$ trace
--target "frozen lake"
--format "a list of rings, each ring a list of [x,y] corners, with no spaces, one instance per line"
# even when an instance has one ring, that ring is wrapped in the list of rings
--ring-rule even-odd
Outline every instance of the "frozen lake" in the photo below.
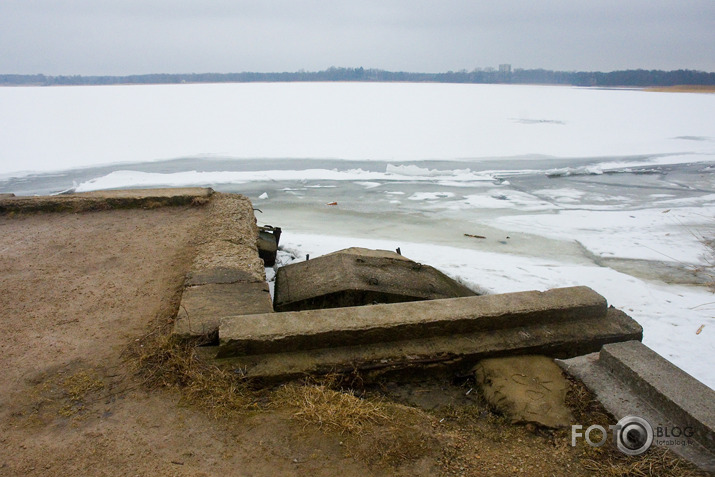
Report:
[[[0,191],[24,195],[109,188],[200,185],[248,195],[258,209],[258,222],[282,226],[283,260],[302,259],[350,246],[400,249],[407,257],[433,265],[475,288],[492,293],[577,285],[589,285],[644,326],[645,343],[708,385],[715,388],[715,295],[703,284],[714,279],[712,250],[705,245],[715,234],[715,95],[532,86],[344,83],[307,83],[43,88],[0,88]]]

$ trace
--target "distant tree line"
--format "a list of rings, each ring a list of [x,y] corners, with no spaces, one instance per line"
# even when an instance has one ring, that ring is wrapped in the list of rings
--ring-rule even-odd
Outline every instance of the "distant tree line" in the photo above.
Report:
[[[323,71],[307,72],[258,73],[254,72],[232,73],[153,74],[122,76],[73,76],[21,75],[12,74],[0,75],[0,85],[35,85],[39,86],[70,85],[160,84],[250,82],[326,82],[349,81],[372,82],[427,82],[450,83],[478,83],[549,84],[583,86],[625,86],[648,87],[683,85],[715,85],[715,73],[691,70],[664,71],[639,69],[607,72],[569,72],[540,69],[515,69],[511,71],[501,71],[490,68],[433,73],[394,72],[377,69],[331,67]]]

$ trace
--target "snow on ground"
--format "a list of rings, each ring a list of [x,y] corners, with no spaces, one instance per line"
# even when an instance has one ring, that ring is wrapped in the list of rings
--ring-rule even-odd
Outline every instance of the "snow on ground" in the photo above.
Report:
[[[308,253],[312,258],[351,246],[391,250],[399,246],[403,255],[414,260],[429,264],[477,291],[492,293],[503,293],[582,285],[589,286],[608,299],[610,304],[625,311],[644,327],[644,343],[710,387],[715,389],[715,376],[712,358],[715,354],[715,324],[712,319],[715,308],[715,296],[704,287],[667,285],[648,282],[606,267],[593,266],[443,246],[392,241],[297,233],[289,232],[281,236],[281,249],[301,261]],[[700,334],[695,334],[702,324],[706,325]]]
[[[399,161],[432,159],[503,158],[538,155],[569,158],[715,152],[715,95],[595,89],[554,86],[450,84],[355,83],[248,83],[234,84],[146,85],[0,88],[0,174],[60,170],[77,167],[189,157],[266,158],[324,158]]]

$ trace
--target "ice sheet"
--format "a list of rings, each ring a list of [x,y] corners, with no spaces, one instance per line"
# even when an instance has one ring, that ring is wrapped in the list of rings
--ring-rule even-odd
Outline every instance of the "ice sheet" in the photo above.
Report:
[[[36,87],[0,88],[0,174],[33,171],[65,170],[76,167],[188,157],[271,158],[321,158],[401,161],[428,159],[488,158],[495,159],[536,155],[571,158],[665,154],[715,154],[715,95],[667,94],[630,90],[610,90],[552,86],[448,84],[359,83],[250,83],[246,84],[213,84],[116,86]]]
[[[601,257],[612,257],[647,260],[666,261],[696,265],[705,264],[712,259],[712,250],[704,244],[710,236],[715,210],[715,204],[696,208],[685,207],[675,210],[665,208],[659,209],[601,211],[587,210],[561,210],[551,214],[540,214],[501,216],[486,222],[505,231],[521,231],[567,241],[577,241],[592,253]]]

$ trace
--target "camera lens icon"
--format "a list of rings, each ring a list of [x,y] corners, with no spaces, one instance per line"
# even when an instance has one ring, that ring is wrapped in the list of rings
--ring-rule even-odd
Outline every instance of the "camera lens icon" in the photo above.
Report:
[[[633,416],[627,416],[618,421],[616,428],[616,444],[619,450],[625,454],[634,456],[642,454],[649,449],[653,441],[653,430],[650,424],[644,418]]]

